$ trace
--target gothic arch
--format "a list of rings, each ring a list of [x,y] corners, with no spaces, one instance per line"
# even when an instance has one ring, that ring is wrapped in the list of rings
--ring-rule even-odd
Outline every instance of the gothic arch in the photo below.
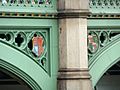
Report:
[[[50,81],[49,77],[50,78],[48,74],[33,60],[23,53],[18,50],[14,48],[10,45],[4,42],[5,41],[0,41],[0,67],[9,71],[10,72],[15,74],[16,75],[28,84],[32,89],[33,90],[48,90],[46,89],[50,87],[49,86],[47,87],[46,85],[50,84],[49,81],[50,83],[49,79]]]
[[[103,50],[101,54],[96,54],[99,56],[95,56],[98,58],[93,58],[92,62],[93,61],[89,66],[90,72],[90,73],[92,77],[91,79],[92,79],[93,86],[95,86],[98,81],[107,70],[116,63],[120,60],[120,38],[119,38],[115,41],[113,42],[115,43],[110,44],[108,47]]]

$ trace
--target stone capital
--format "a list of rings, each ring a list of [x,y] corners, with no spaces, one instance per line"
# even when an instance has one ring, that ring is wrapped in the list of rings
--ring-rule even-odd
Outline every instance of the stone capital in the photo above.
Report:
[[[58,0],[58,14],[59,18],[75,18],[84,17],[88,17],[86,16],[90,13],[89,10],[89,4],[88,0]]]

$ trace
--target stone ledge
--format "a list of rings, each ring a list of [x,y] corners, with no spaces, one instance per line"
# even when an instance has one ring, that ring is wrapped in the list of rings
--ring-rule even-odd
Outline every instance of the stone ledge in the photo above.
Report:
[[[73,80],[86,79],[90,79],[90,77],[88,69],[84,68],[80,69],[76,68],[63,68],[59,70],[58,80]]]
[[[61,18],[74,18],[85,17],[86,18],[90,13],[88,9],[66,9],[64,10],[58,10],[58,17]]]

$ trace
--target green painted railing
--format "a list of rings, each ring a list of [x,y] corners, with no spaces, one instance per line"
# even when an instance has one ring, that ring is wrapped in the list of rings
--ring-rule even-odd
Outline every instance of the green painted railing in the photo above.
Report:
[[[90,1],[89,5],[90,3],[90,11],[93,13],[100,13],[98,14],[104,13],[102,14],[108,13],[112,13],[110,14],[114,13],[118,13],[119,15],[120,9],[119,5],[120,7],[120,0],[90,0],[89,3]]]
[[[22,5],[22,4],[26,6],[28,5],[32,5],[32,6],[36,5],[47,4],[45,5],[50,4],[51,4],[51,0],[1,0],[0,4],[1,3],[3,5]]]
[[[56,16],[57,12],[57,7],[56,5],[57,1],[55,0],[1,0],[0,3],[0,17],[30,17],[37,18],[35,17],[40,18],[54,18]]]

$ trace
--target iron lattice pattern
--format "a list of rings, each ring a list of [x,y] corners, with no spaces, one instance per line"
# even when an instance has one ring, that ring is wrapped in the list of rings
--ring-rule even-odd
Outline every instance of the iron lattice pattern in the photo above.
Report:
[[[120,31],[114,30],[113,31],[107,30],[89,30],[88,33],[88,49],[89,59],[90,59],[95,55],[99,53],[100,55],[100,51],[102,54],[102,52],[106,47],[107,49],[107,46],[111,45],[116,42],[116,39],[117,41],[119,37],[120,39]]]
[[[49,0],[1,0],[0,3],[3,5],[11,5],[9,6],[16,5],[22,5],[22,4],[26,6],[29,5],[34,5],[32,6],[36,5],[47,4],[51,4],[51,1]]]
[[[119,18],[120,16],[119,12],[120,10],[120,0],[90,0],[89,2],[90,12],[91,12],[93,13],[89,15],[88,18]]]
[[[93,6],[101,6],[105,7],[108,6],[106,7],[113,6],[119,6],[120,4],[120,0],[90,0],[90,4],[91,8]]]
[[[48,72],[49,72],[49,67],[48,69],[49,65],[48,63],[49,61],[48,62],[49,54],[49,48],[48,46],[49,42],[48,38],[49,38],[48,30],[44,29],[42,30],[30,31],[26,30],[28,31],[23,31],[19,30],[19,31],[14,30],[4,31],[0,31],[0,41],[5,43],[8,44],[14,48],[18,49],[19,50],[34,60],[39,64]]]

